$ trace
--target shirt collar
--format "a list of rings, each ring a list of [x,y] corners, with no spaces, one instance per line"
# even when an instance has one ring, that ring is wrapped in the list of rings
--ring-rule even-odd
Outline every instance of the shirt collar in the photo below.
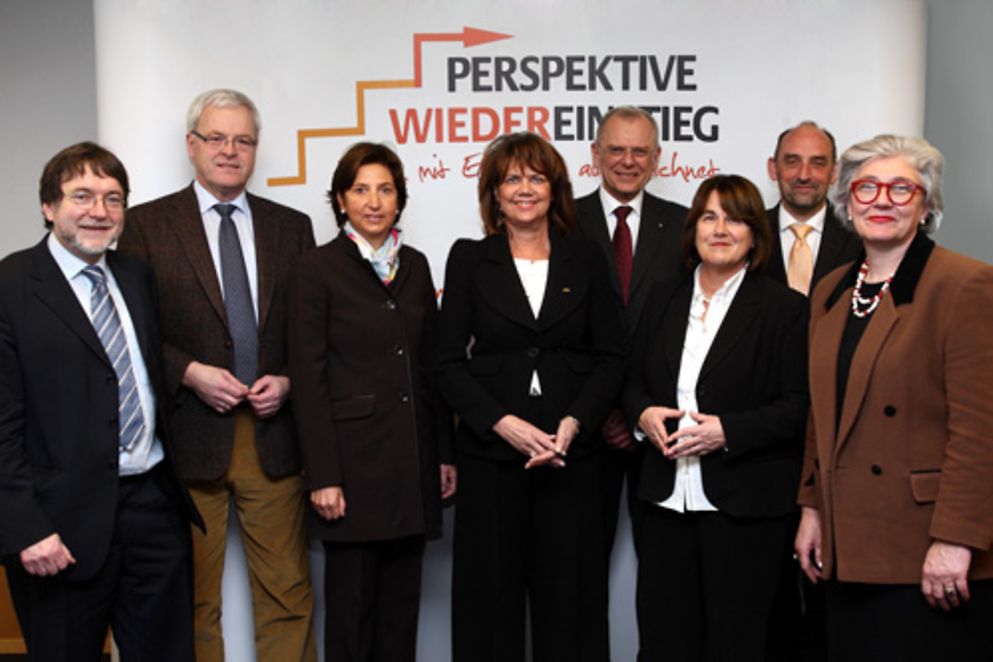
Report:
[[[741,269],[725,281],[710,299],[711,303],[719,303],[724,301],[733,299],[748,269],[748,262]],[[698,265],[694,271],[693,301],[696,302],[704,298],[703,291],[700,282],[700,272],[703,265]]]
[[[50,232],[47,243],[49,250],[67,281],[71,281],[79,275],[90,264],[72,253],[60,243],[53,233]],[[99,260],[93,265],[100,267],[106,275],[110,273],[106,262],[106,254],[102,254]]]
[[[640,190],[634,198],[628,202],[620,202],[609,193],[602,185],[599,189],[600,200],[606,216],[611,216],[618,207],[626,205],[632,208],[636,216],[640,218],[644,195],[644,189]]]
[[[784,205],[780,203],[779,208],[779,229],[781,233],[789,231],[789,226],[795,223],[803,223],[812,228],[812,230],[818,233],[823,233],[828,205],[826,204],[816,213],[811,217],[805,221],[799,221],[791,215]]]
[[[212,209],[217,204],[221,204],[221,201],[200,184],[198,180],[194,179],[193,186],[198,202],[198,205],[201,215]],[[227,202],[227,204],[232,204],[244,214],[248,208],[246,191],[242,190],[237,197]]]

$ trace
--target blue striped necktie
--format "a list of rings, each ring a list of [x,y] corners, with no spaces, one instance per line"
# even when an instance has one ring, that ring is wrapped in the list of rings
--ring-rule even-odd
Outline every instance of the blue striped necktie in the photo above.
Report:
[[[122,325],[115,306],[108,289],[106,276],[101,268],[93,264],[84,268],[82,272],[91,282],[91,320],[103,347],[114,368],[118,381],[119,407],[119,446],[121,450],[130,451],[135,446],[145,430],[145,423],[130,355]]]

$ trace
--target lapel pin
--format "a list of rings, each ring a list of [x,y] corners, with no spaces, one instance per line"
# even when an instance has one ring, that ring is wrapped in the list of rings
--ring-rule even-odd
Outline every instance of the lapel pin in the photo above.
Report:
[[[571,293],[571,288],[569,287],[563,287],[561,291],[565,294]]]

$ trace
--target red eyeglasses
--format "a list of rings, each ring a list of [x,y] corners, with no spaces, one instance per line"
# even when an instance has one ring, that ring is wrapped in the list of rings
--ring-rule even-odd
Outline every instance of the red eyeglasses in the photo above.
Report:
[[[902,206],[908,204],[914,197],[918,191],[926,195],[926,190],[918,184],[904,180],[898,180],[888,183],[878,181],[870,179],[860,179],[852,182],[850,189],[852,195],[860,204],[872,204],[877,200],[882,190],[886,190],[887,197],[890,203],[895,206]]]

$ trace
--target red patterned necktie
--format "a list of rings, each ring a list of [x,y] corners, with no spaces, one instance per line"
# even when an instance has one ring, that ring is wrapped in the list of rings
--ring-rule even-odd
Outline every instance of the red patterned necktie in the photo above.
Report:
[[[631,231],[625,220],[632,211],[632,207],[625,205],[615,209],[614,214],[617,222],[612,241],[613,250],[617,267],[621,288],[623,303],[627,306],[633,263],[633,245]]]

